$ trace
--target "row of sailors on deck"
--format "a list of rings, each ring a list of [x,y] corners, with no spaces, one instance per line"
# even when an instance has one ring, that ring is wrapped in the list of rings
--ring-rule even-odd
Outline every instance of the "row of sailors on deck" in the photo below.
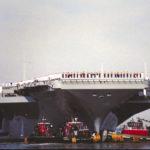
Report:
[[[103,74],[99,72],[100,73],[86,73],[82,72],[84,73],[62,73],[62,78],[103,78],[101,77],[106,78],[140,78],[140,79],[144,78],[144,73],[127,73],[129,72],[123,73],[118,73],[120,72],[114,73],[103,73]]]

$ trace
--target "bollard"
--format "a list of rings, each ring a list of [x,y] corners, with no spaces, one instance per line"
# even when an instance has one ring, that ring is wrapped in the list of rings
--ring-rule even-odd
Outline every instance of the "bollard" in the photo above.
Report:
[[[99,142],[101,139],[100,134],[96,134],[93,138],[93,142]]]
[[[93,142],[97,142],[96,134],[93,138]]]
[[[74,136],[72,139],[72,143],[76,143],[76,138]]]
[[[116,133],[113,133],[112,136],[112,140],[116,142],[118,139],[118,137]]]
[[[24,143],[28,143],[28,138],[26,136],[24,139]]]
[[[97,142],[100,141],[101,137],[100,138],[100,134],[96,134],[96,138]]]
[[[118,135],[118,141],[123,142],[124,140],[123,135]]]
[[[138,142],[139,141],[139,137],[137,136],[133,136],[133,142]]]

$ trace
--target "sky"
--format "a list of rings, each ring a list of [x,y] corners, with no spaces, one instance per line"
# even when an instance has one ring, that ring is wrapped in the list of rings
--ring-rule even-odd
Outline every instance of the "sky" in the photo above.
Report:
[[[43,76],[48,74],[61,72],[100,71],[102,63],[105,71],[123,71],[144,72],[144,63],[148,64],[146,69],[150,70],[150,23],[150,0],[69,0],[0,0],[0,67],[0,83],[13,82]]]
[[[103,63],[104,70],[109,72],[114,71],[144,72],[144,63],[146,63],[148,71],[150,70],[150,0],[0,0],[0,79],[0,83],[15,82],[60,72],[100,71]],[[146,111],[148,117],[149,111]]]

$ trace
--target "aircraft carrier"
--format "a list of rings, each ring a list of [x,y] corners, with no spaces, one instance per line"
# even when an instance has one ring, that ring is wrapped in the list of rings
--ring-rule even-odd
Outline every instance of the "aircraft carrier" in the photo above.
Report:
[[[41,120],[43,116],[50,122],[53,124],[56,130],[61,127],[64,122],[69,121],[73,117],[78,117],[80,120],[85,122],[91,130],[95,130],[96,126],[95,124],[98,123],[100,130],[108,130],[115,131],[116,126],[131,116],[146,109],[150,108],[150,82],[148,78],[144,73],[140,73],[118,72],[67,72],[63,73],[59,73],[24,81],[2,85],[0,92],[1,95],[0,100],[0,139],[11,138],[22,138],[28,136],[33,132],[35,124]]]

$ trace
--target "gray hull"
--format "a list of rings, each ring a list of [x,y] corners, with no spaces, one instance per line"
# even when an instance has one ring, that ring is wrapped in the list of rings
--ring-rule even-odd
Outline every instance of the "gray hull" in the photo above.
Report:
[[[117,125],[134,114],[144,110],[150,108],[149,97],[145,98],[143,95],[139,96],[139,93],[143,91],[139,89],[121,89],[123,90],[115,89],[103,89],[69,90],[65,90],[57,89],[53,91],[49,90],[50,89],[46,86],[41,87],[33,88],[25,88],[21,90],[16,91],[18,95],[29,96],[24,98],[31,97],[35,101],[28,103],[20,103],[16,104],[14,103],[4,104],[0,104],[0,119],[1,121],[0,138],[8,138],[10,137],[15,138],[19,138],[23,137],[28,136],[33,132],[35,124],[40,121],[43,116],[50,122],[54,125],[56,131],[67,121],[68,121],[73,117],[78,117],[82,121],[86,123],[91,130],[95,130],[95,121],[99,120],[98,121],[101,130],[107,129],[113,131]],[[17,96],[16,99],[20,99]]]

